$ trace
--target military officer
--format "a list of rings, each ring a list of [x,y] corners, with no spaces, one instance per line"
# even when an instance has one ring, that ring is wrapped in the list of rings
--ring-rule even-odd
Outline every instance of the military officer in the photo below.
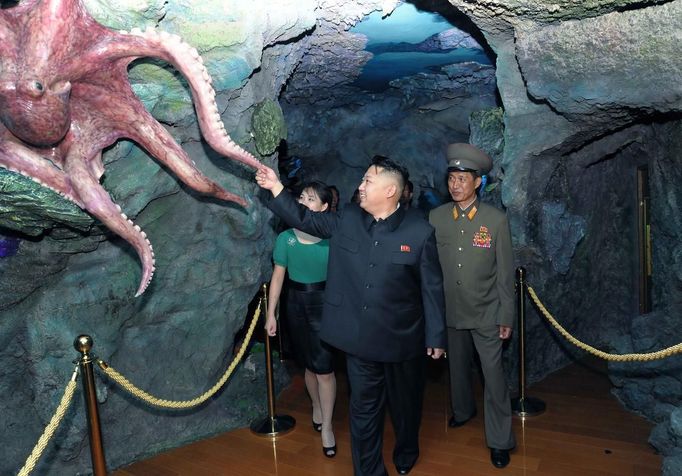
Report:
[[[513,256],[509,224],[505,213],[479,201],[477,193],[483,178],[492,168],[492,160],[486,153],[469,144],[457,143],[448,145],[448,189],[454,203],[447,203],[431,211],[429,221],[435,229],[439,259],[443,273],[448,334],[448,351],[452,412],[449,427],[460,427],[477,414],[472,389],[472,366],[475,350],[479,355],[484,378],[484,413],[486,442],[491,451],[491,462],[500,469],[509,463],[509,451],[515,447],[509,393],[502,367],[502,342],[511,336],[514,319]]]

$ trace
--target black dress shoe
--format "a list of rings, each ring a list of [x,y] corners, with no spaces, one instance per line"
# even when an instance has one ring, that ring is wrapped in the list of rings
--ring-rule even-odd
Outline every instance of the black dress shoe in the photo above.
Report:
[[[405,475],[410,472],[414,465],[395,465],[396,469],[399,475]]]
[[[312,421],[312,426],[315,431],[320,432],[321,432],[322,427],[322,423],[318,423],[313,420]]]
[[[456,421],[454,415],[449,419],[448,424],[449,427],[454,428],[461,427],[472,419],[477,416],[477,412],[475,409],[474,411],[470,417],[464,420],[460,421]]]
[[[491,461],[494,466],[498,468],[503,468],[507,466],[510,461],[509,450],[497,449],[491,448],[490,453],[491,457]]]

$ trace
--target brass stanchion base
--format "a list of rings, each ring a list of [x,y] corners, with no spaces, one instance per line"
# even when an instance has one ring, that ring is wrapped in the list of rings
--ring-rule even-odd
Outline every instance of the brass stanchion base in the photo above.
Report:
[[[251,431],[258,436],[265,437],[278,437],[287,434],[295,428],[295,418],[287,415],[276,415],[273,417],[266,417],[253,422],[250,427]]]
[[[512,399],[512,411],[514,415],[523,418],[536,416],[542,414],[546,409],[546,404],[541,399],[530,397],[526,397],[522,399],[518,397]]]

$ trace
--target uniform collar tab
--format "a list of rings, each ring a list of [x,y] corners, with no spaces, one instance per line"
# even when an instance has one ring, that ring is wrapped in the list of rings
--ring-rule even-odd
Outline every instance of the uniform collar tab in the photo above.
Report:
[[[453,207],[453,218],[456,220],[462,215],[466,216],[470,221],[474,218],[478,210],[479,200],[477,199],[465,210],[463,210],[455,203]]]

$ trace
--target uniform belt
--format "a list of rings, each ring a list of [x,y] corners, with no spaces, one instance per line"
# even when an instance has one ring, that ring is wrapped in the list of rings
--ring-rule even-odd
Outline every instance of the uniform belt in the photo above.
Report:
[[[325,290],[326,281],[311,283],[302,283],[294,281],[290,281],[290,287],[295,290],[305,292]]]

